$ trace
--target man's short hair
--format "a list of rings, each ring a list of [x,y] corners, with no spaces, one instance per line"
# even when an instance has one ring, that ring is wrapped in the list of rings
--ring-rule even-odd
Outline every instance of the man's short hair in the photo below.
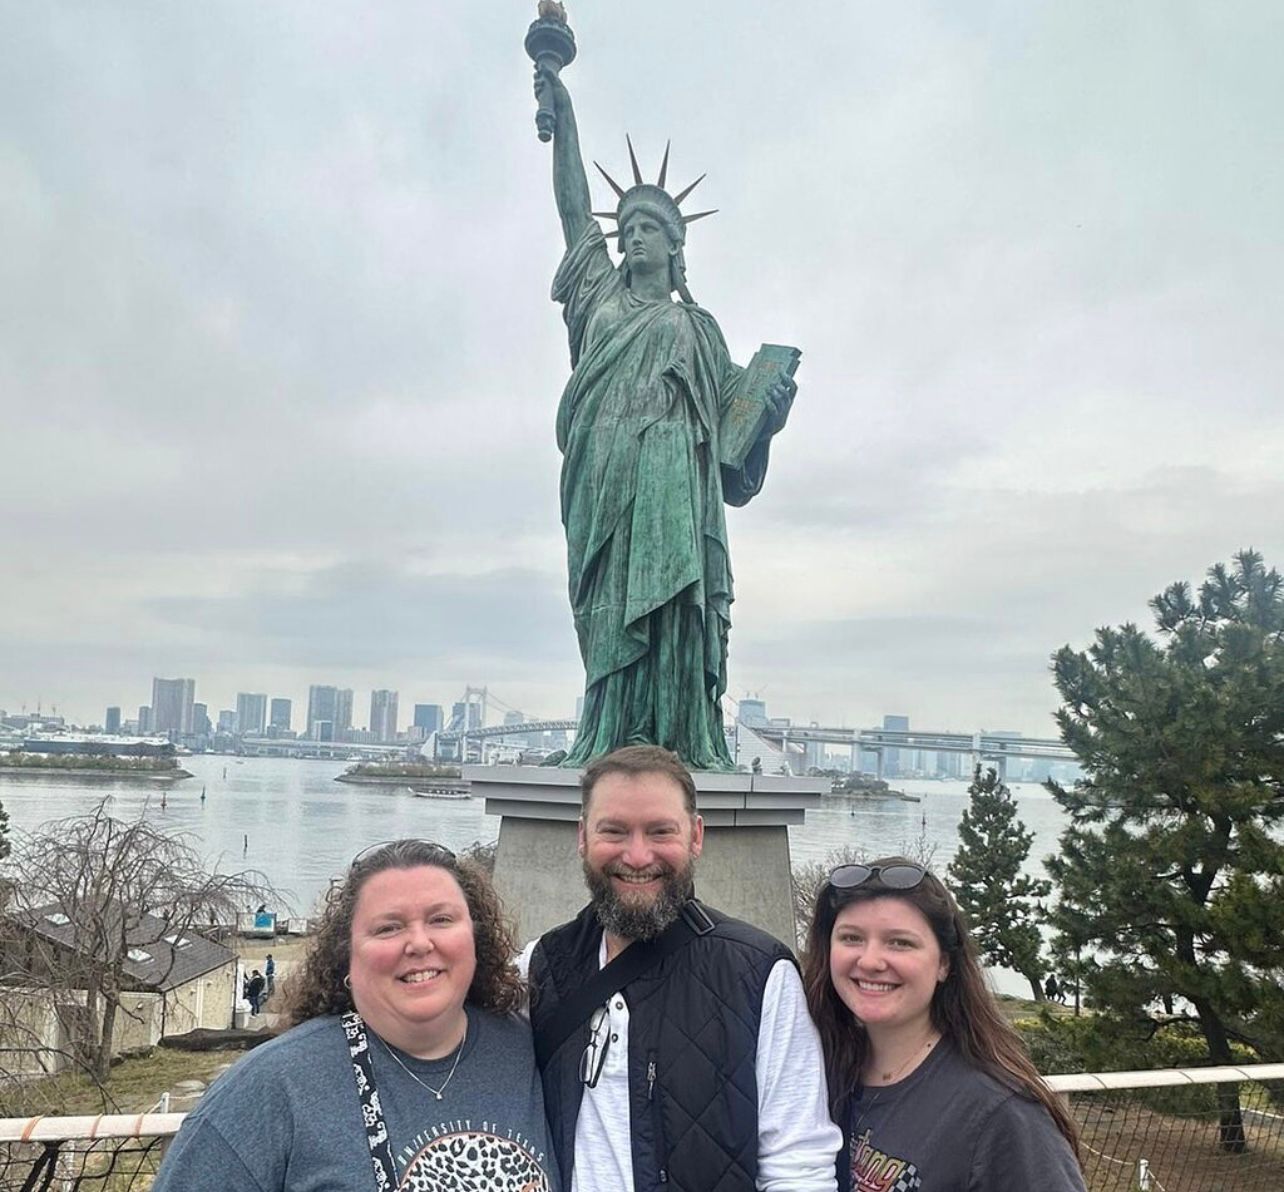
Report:
[[[616,773],[629,775],[660,774],[673,779],[682,790],[685,808],[689,815],[694,816],[697,810],[695,784],[690,772],[676,753],[656,745],[637,745],[623,747],[593,759],[583,771],[580,782],[582,802],[582,816],[587,815],[592,789],[601,778]]]

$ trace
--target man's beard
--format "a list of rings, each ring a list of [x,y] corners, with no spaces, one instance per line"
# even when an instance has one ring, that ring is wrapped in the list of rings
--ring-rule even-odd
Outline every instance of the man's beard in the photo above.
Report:
[[[690,861],[680,870],[667,869],[658,877],[662,887],[655,895],[644,901],[635,901],[622,896],[613,883],[610,871],[592,869],[586,857],[582,866],[597,920],[605,932],[635,942],[649,941],[659,936],[677,919],[685,902],[693,896],[693,865]],[[610,870],[622,873],[631,872],[619,863],[609,866]]]

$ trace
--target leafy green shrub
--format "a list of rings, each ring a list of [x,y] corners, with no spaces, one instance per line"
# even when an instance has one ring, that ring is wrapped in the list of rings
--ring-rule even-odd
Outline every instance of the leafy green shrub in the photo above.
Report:
[[[1044,1012],[1037,1018],[1019,1020],[1014,1024],[1025,1041],[1037,1069],[1044,1074],[1146,1070],[1213,1066],[1197,1023],[1185,1022],[1130,1021],[1106,1015],[1060,1017]],[[1130,1099],[1162,1113],[1215,1113],[1218,1108],[1216,1085],[1184,1085],[1164,1088],[1137,1089],[1111,1095]],[[1256,1061],[1251,1052],[1237,1044],[1231,1044],[1236,1062],[1248,1064]]]

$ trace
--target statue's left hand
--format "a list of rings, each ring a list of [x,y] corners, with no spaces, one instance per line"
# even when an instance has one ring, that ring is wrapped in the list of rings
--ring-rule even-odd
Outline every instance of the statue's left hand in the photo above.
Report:
[[[782,371],[767,393],[768,415],[766,427],[770,435],[775,435],[785,426],[797,389],[797,384],[793,379]]]

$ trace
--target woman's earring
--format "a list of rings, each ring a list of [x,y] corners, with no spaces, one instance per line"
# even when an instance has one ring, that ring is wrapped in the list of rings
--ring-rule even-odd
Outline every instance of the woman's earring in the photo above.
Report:
[[[351,992],[351,978],[350,974],[345,974],[342,981],[344,988]]]

